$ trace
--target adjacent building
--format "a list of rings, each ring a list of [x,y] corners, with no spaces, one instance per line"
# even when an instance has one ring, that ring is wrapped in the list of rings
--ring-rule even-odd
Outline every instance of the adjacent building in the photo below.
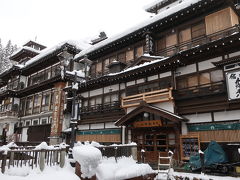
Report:
[[[63,90],[66,86],[74,80],[74,74],[71,70],[76,70],[77,65],[70,60],[83,49],[83,45],[80,45],[75,42],[69,41],[61,43],[51,48],[47,48],[40,44],[33,41],[28,41],[23,47],[16,51],[10,58],[15,64],[9,69],[4,72],[0,75],[1,81],[1,85],[0,100],[1,104],[0,121],[0,131],[3,141],[15,141],[37,143],[44,141],[52,143],[56,143],[62,140],[63,131],[69,127],[69,121],[64,119],[63,111],[64,109],[65,93]]]

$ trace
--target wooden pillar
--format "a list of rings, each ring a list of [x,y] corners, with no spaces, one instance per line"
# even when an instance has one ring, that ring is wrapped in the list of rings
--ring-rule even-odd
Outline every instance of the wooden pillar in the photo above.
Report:
[[[180,137],[181,125],[179,124],[177,124],[174,128],[176,138],[176,142],[175,147],[176,147],[175,151],[175,155],[174,155],[176,159],[176,160],[180,161]]]

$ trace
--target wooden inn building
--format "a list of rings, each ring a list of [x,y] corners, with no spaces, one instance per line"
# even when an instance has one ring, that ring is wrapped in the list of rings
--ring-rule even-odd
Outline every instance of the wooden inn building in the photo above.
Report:
[[[59,142],[62,132],[69,127],[69,122],[65,121],[63,115],[65,96],[65,92],[62,90],[75,78],[71,71],[75,68],[77,63],[74,64],[73,62],[67,63],[72,57],[83,49],[82,45],[77,44],[76,42],[70,41],[63,42],[52,48],[47,48],[40,44],[33,41],[28,41],[23,47],[16,51],[10,58],[15,64],[11,68],[0,75],[1,81],[1,86],[0,99],[1,103],[0,110],[0,134],[4,140],[12,141],[38,143],[44,141],[49,142],[53,144]]]
[[[204,149],[211,140],[215,140],[225,148],[226,152],[235,150],[230,156],[230,160],[236,159],[237,148],[240,140],[240,42],[239,9],[234,0],[159,0],[145,7],[147,12],[154,14],[150,19],[116,36],[109,38],[101,38],[87,48],[80,48],[70,43],[65,43],[51,49],[49,53],[40,53],[42,46],[31,41],[11,57],[21,65],[17,65],[0,75],[2,91],[0,95],[2,106],[0,121],[0,128],[8,130],[9,135],[15,131],[19,133],[18,141],[38,141],[45,140],[55,144],[63,134],[68,137],[68,132],[63,130],[68,129],[73,109],[78,113],[75,117],[78,121],[76,136],[76,141],[96,141],[104,144],[137,142],[139,158],[142,148],[145,152],[146,162],[153,163],[157,162],[158,153],[164,153],[170,150],[175,151],[175,160],[187,160],[200,149]],[[84,72],[82,76],[74,75],[76,71]],[[30,43],[39,47],[38,51],[32,48]],[[72,88],[73,84],[79,87]]]

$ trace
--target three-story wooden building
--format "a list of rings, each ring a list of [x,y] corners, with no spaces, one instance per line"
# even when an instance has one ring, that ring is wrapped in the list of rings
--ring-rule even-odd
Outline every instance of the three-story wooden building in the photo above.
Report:
[[[44,141],[49,142],[53,144],[61,141],[60,136],[65,129],[69,127],[69,119],[64,118],[63,110],[64,111],[65,92],[63,90],[67,85],[73,81],[74,77],[72,70],[76,71],[78,67],[77,64],[71,61],[74,55],[78,53],[83,49],[84,46],[72,41],[67,41],[59,44],[51,48],[47,48],[40,44],[33,41],[30,41],[25,44],[10,57],[11,60],[15,62],[13,66],[0,75],[1,81],[1,85],[0,100],[1,104],[0,121],[0,130],[3,140],[37,143]]]

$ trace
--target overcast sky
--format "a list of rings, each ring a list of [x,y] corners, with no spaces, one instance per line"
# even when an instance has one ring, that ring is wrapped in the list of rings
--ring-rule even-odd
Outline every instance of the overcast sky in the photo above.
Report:
[[[120,33],[128,28],[135,25],[149,17],[151,14],[147,13],[143,10],[143,6],[148,4],[155,0],[0,0],[0,37],[4,43],[10,39],[19,46],[23,45],[26,41],[30,39],[34,40],[37,36],[37,41],[49,47],[66,40],[75,40],[88,39],[93,36],[97,36],[100,31],[105,31],[108,36]]]

